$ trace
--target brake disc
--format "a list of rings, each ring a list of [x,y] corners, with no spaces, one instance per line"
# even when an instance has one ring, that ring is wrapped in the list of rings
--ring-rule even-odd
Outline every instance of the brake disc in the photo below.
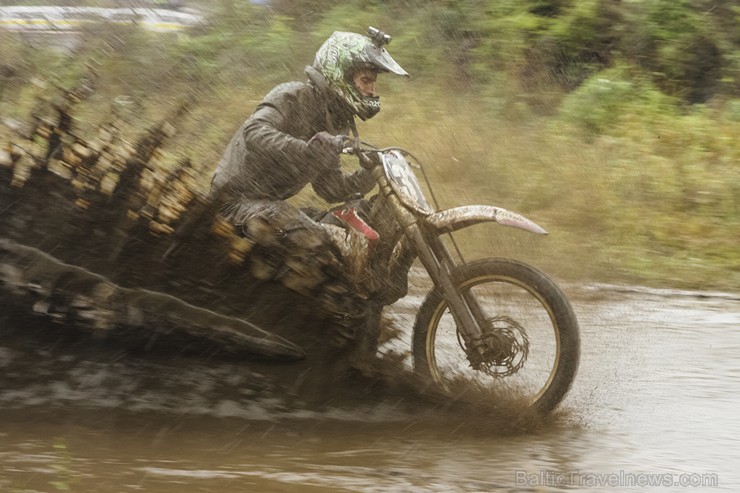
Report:
[[[468,356],[472,368],[496,378],[501,378],[513,375],[521,369],[526,361],[528,355],[529,343],[526,331],[522,325],[512,318],[505,316],[498,316],[487,319],[482,335],[467,345],[461,339],[458,332],[458,340]]]

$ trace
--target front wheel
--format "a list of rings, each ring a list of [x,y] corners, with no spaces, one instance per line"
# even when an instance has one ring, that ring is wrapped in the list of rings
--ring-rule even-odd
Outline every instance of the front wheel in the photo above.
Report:
[[[557,406],[570,388],[578,368],[580,339],[577,319],[565,295],[547,276],[530,266],[507,259],[484,259],[460,266],[454,276],[456,286],[463,297],[476,305],[475,311],[483,332],[475,341],[465,341],[459,332],[440,289],[436,288],[429,293],[419,310],[414,327],[413,350],[415,374],[455,394],[471,383],[484,388],[492,388],[497,397],[515,400],[540,413],[547,413]]]

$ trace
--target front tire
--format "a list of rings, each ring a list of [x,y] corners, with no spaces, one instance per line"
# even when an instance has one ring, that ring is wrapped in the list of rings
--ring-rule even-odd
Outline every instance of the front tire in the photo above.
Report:
[[[462,381],[495,391],[497,398],[512,399],[537,412],[546,414],[558,405],[569,389],[576,375],[579,360],[580,342],[577,319],[565,295],[547,276],[526,264],[504,259],[484,259],[460,266],[453,277],[459,292],[474,294],[483,312],[490,349],[483,358],[490,361],[472,363],[440,289],[436,288],[430,292],[422,304],[416,318],[413,340],[414,369],[417,376],[443,389],[458,393]],[[496,345],[505,347],[506,355],[497,349]]]

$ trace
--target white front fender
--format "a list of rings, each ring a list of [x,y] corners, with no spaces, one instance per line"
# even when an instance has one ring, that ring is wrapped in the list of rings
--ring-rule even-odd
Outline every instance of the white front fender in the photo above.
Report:
[[[480,205],[471,205],[452,208],[434,213],[425,218],[425,222],[437,229],[442,233],[446,233],[484,222],[496,222],[500,224],[513,227],[537,234],[548,234],[547,231],[532,221],[521,215],[499,207]]]

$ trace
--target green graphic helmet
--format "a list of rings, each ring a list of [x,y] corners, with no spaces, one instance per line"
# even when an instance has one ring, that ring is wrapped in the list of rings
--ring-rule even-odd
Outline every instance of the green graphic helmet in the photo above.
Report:
[[[383,46],[391,42],[391,37],[383,32],[370,27],[367,36],[348,32],[334,32],[323,44],[318,51],[312,66],[323,75],[331,88],[342,100],[346,102],[353,112],[363,120],[369,119],[380,111],[380,97],[368,97],[361,94],[354,84],[353,77],[358,70],[369,69],[382,73],[389,72],[394,74],[408,76],[407,72],[396,63]]]

